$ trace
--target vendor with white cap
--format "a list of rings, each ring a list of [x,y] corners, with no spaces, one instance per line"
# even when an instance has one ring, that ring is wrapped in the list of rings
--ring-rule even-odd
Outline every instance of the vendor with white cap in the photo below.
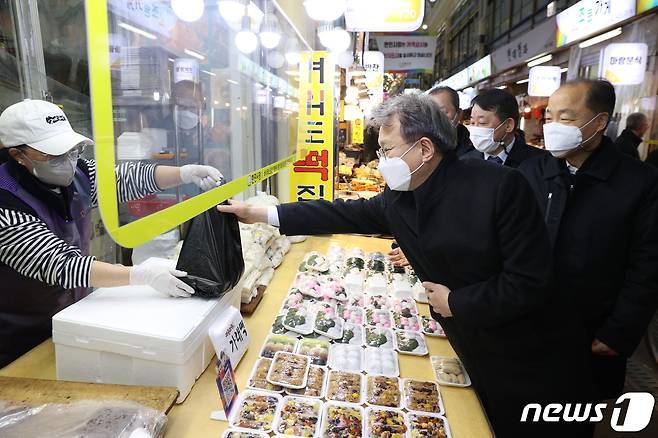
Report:
[[[0,144],[8,154],[9,160],[0,166],[0,276],[2,283],[0,291],[0,369],[51,335],[51,316],[88,294],[91,287],[105,287],[129,285],[149,285],[161,293],[172,296],[188,297],[195,291],[178,278],[187,275],[167,265],[151,264],[129,267],[100,262],[90,255],[91,226],[90,211],[97,201],[96,164],[94,160],[81,159],[83,147],[94,144],[91,140],[73,131],[64,113],[58,106],[45,101],[28,99],[8,107],[0,116]],[[190,165],[179,167],[161,166],[136,162],[122,164],[116,167],[117,193],[120,202],[137,199],[165,189],[193,182],[204,191],[220,185],[224,178],[218,170],[210,166]]]

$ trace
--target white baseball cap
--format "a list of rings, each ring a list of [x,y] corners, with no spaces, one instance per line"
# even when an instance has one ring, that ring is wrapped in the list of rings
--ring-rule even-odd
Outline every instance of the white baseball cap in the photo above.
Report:
[[[0,115],[0,144],[6,148],[18,146],[25,144],[43,153],[55,156],[62,155],[81,143],[93,144],[92,140],[74,131],[64,113],[58,106],[46,101],[26,99],[6,108]]]

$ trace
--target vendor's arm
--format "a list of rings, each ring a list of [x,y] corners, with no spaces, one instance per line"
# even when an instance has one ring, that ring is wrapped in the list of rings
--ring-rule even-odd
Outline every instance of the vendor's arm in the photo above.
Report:
[[[165,264],[146,264],[130,267],[110,264],[98,261],[92,256],[84,256],[80,249],[68,244],[49,230],[45,223],[32,214],[12,209],[0,208],[0,261],[25,276],[50,285],[57,285],[65,289],[81,287],[104,287],[130,285],[148,285],[164,294],[174,296],[190,296],[194,290],[177,278],[187,274]]]
[[[379,195],[368,200],[363,199],[352,201],[337,200],[333,202],[322,200],[307,201],[284,204],[277,207],[256,206],[239,202],[233,202],[229,205],[221,205],[217,208],[223,212],[236,214],[241,221],[247,223],[263,222],[280,227],[280,233],[287,235],[316,235],[342,233],[377,234],[389,233],[385,218],[383,195]]]
[[[497,239],[500,247],[501,272],[486,280],[472,285],[453,290],[447,295],[450,312],[460,323],[471,326],[490,327],[504,324],[517,318],[525,316],[546,304],[549,298],[552,266],[551,262],[552,256],[548,235],[535,198],[527,182],[519,171],[510,171],[503,179],[498,188],[495,210]]]

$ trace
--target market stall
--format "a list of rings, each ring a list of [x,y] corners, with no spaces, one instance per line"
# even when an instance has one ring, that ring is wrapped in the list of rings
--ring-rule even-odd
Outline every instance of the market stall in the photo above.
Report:
[[[332,243],[344,248],[360,247],[365,253],[377,251],[385,252],[390,246],[389,240],[350,236],[312,237],[300,244],[293,245],[289,254],[275,274],[259,307],[251,316],[244,317],[251,341],[250,347],[235,371],[239,390],[244,391],[256,363],[260,356],[264,341],[270,333],[273,324],[305,255],[312,250],[326,255]],[[209,367],[198,380],[184,403],[174,406],[168,415],[168,424],[165,436],[178,438],[191,437],[216,437],[228,427],[228,423],[209,420],[210,412],[221,407],[215,380],[216,375],[213,367]],[[470,387],[454,387],[439,383],[440,394],[446,417],[453,437],[481,437],[492,436],[487,421],[475,393]],[[409,378],[421,381],[436,381],[430,356],[456,357],[447,340],[439,337],[423,336],[429,353],[423,356],[399,354],[399,374],[401,379]],[[55,379],[55,360],[53,344],[47,341],[4,369],[0,370],[0,376],[8,376]],[[420,315],[429,315],[428,305],[417,303]]]

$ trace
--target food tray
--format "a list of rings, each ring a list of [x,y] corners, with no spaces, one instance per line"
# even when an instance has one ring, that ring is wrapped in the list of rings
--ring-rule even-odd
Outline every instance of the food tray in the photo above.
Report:
[[[374,294],[366,293],[365,300],[364,304],[366,308],[370,308],[380,310],[390,310],[391,306],[390,300],[386,294],[378,293]]]
[[[424,339],[424,337],[421,332],[409,331],[395,331],[395,349],[402,354],[423,356],[428,354],[428,348]]]
[[[285,388],[300,389],[306,386],[308,375],[310,368],[311,358],[308,356],[285,352],[277,352],[275,355],[267,376],[267,381],[275,385],[281,386]],[[282,379],[282,377],[289,377],[290,371],[302,371],[296,379],[299,383],[288,382]],[[298,368],[293,364],[298,362]]]
[[[400,379],[397,377],[392,377],[377,375],[366,375],[365,400],[366,404],[373,406],[379,406],[391,408],[400,408],[402,404],[402,395],[400,387]]]
[[[337,339],[333,342],[341,344],[346,344],[362,346],[364,343],[364,331],[363,326],[349,323],[345,323],[343,330],[343,336],[339,339]]]
[[[365,313],[363,309],[359,307],[353,306],[348,306],[346,307],[341,307],[340,309],[341,311],[339,315],[344,319],[346,323],[350,323],[359,325],[363,325],[365,320]]]
[[[300,293],[318,299],[322,297],[322,287],[320,277],[316,275],[305,273],[298,273],[293,282],[289,294]]]
[[[301,397],[316,398],[323,398],[326,391],[327,379],[329,371],[327,367],[313,366],[313,364],[310,368],[306,387],[301,389],[290,389],[286,391],[287,393]]]
[[[406,417],[402,410],[372,406],[365,409],[365,438],[380,438],[385,436],[391,438],[406,438],[410,437],[409,428]],[[386,417],[381,418],[382,415]]]
[[[398,377],[400,373],[399,367],[398,354],[395,350],[369,347],[365,348],[365,372],[368,374],[375,374],[393,377]]]
[[[331,344],[327,341],[318,339],[303,339],[298,342],[296,353],[310,357],[312,365],[324,366],[328,365]]]
[[[404,316],[396,312],[392,312],[393,318],[394,326],[396,330],[408,330],[417,332],[421,333],[421,321],[419,316]]]
[[[422,316],[422,321],[423,329],[422,331],[426,336],[441,337],[445,338],[446,336],[444,331],[440,324],[437,321],[430,317]]]
[[[329,367],[332,369],[349,372],[363,372],[363,350],[360,346],[345,344],[333,344],[330,349],[330,356]]]
[[[297,339],[293,337],[281,335],[271,335],[267,337],[265,342],[261,350],[260,357],[273,358],[276,352],[281,351],[294,352],[297,344]]]
[[[338,402],[326,402],[323,409],[322,434],[322,438],[336,438],[359,437],[363,436],[364,426],[364,409],[358,405]]]
[[[253,429],[265,432],[271,431],[275,420],[278,414],[282,399],[280,395],[275,393],[249,390],[246,390],[239,394],[234,408],[229,420],[230,427],[245,429]],[[247,412],[246,407],[247,403],[260,408],[256,410],[252,407],[248,412],[247,416],[252,418],[242,418],[243,413]]]
[[[343,335],[343,329],[345,322],[343,319],[335,315],[335,311],[332,313],[326,310],[321,310],[316,313],[314,331],[319,334],[332,339],[340,339]]]
[[[300,264],[298,270],[300,272],[309,272],[326,273],[329,269],[329,262],[326,257],[321,254],[317,252],[313,251],[306,254],[303,260]]]
[[[460,387],[466,387],[471,385],[471,381],[469,376],[460,360],[456,358],[440,356],[431,356],[430,358],[436,378],[440,385]],[[464,376],[463,383],[460,382],[456,383],[448,379],[444,374],[453,375],[456,374],[445,372],[445,361],[450,361],[454,365],[459,367]],[[457,371],[456,367],[451,367],[453,371]]]
[[[286,314],[277,315],[270,329],[269,334],[274,335],[281,335],[293,337],[296,337],[300,334],[287,330],[283,325],[283,320]]]
[[[283,399],[277,420],[274,426],[274,431],[277,436],[295,437],[299,438],[312,437],[317,437],[320,431],[322,410],[323,401],[306,398],[291,396],[286,396]]]
[[[328,400],[341,402],[361,404],[365,399],[365,386],[364,377],[361,373],[342,372],[344,371],[331,370],[327,379],[326,399]],[[358,384],[358,388],[353,388],[350,392],[347,388],[349,384]]]
[[[426,381],[406,378],[402,380],[403,394],[403,405],[407,410],[425,413],[429,413],[441,415],[445,413],[445,409],[439,387],[437,383],[433,381]],[[419,393],[417,397],[413,397],[414,391]]]
[[[377,272],[368,276],[366,282],[366,293],[373,294],[388,294],[388,283],[385,275],[382,271],[382,273]]]
[[[274,385],[267,381],[267,377],[272,360],[268,358],[258,358],[256,361],[249,379],[248,379],[246,387],[254,390],[281,393],[283,392],[283,387],[276,385]]]
[[[311,312],[307,307],[301,307],[303,308],[295,309],[291,308],[286,312],[283,323],[284,328],[291,331],[304,335],[308,335],[314,331],[315,321],[315,313]]]
[[[231,428],[226,430],[225,430],[221,436],[221,438],[269,438],[269,434],[261,432],[255,430],[235,428]]]
[[[391,310],[402,315],[406,317],[415,316],[419,314],[417,305],[413,299],[409,298],[395,298],[391,300]]]
[[[388,329],[382,329],[374,327],[365,327],[364,334],[364,340],[365,346],[369,347],[382,348],[386,348],[395,349],[395,336],[392,330]]]
[[[413,412],[409,412],[407,415],[407,421],[410,428],[410,437],[413,438],[429,437],[442,438],[452,438],[448,421],[444,416],[435,414]],[[434,421],[442,423],[441,425],[437,424],[433,424],[437,428],[427,429],[423,429],[419,428],[418,423],[414,420],[421,417],[425,420],[420,424],[429,424],[428,421]]]

